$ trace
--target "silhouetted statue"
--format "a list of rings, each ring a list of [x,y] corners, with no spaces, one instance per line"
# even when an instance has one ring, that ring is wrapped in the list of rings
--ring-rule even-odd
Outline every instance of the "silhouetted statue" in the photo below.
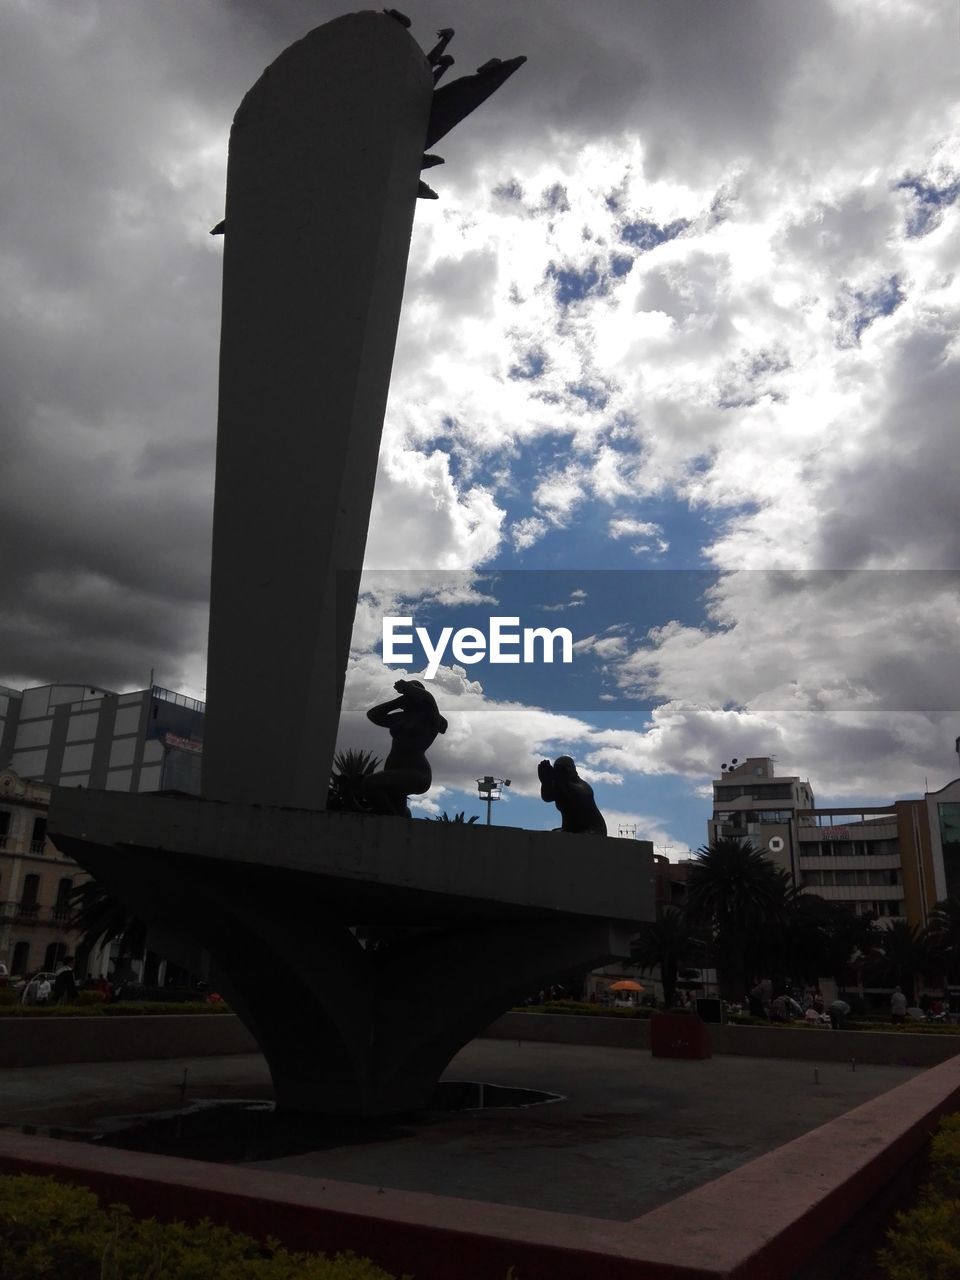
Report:
[[[398,680],[394,686],[400,697],[368,710],[368,719],[377,725],[389,729],[393,742],[382,771],[364,777],[359,790],[361,805],[368,811],[385,815],[410,815],[406,797],[426,793],[432,784],[432,772],[425,753],[439,733],[445,733],[448,726],[446,719],[441,715],[433,697],[418,680]]]
[[[546,802],[554,802],[562,818],[561,832],[607,835],[606,824],[596,804],[592,788],[578,774],[574,760],[568,756],[561,756],[552,764],[547,760],[542,760],[538,767],[538,775],[541,782],[541,798]]]

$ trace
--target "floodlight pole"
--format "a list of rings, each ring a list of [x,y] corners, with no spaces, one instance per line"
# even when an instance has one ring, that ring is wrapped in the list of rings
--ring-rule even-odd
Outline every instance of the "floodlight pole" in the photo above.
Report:
[[[486,775],[477,779],[479,799],[486,802],[487,808],[486,826],[492,825],[492,803],[502,798],[502,788],[511,786],[511,780],[498,778],[490,775]]]

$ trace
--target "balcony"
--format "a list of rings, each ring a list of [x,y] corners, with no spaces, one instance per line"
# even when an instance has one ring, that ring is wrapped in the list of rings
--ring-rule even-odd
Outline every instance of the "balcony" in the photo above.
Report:
[[[888,853],[869,855],[853,855],[811,856],[800,849],[799,868],[803,870],[830,870],[873,871],[896,870],[901,867],[901,859],[898,853]]]
[[[40,911],[40,904],[36,902],[27,903],[17,902],[7,904],[13,908],[11,914],[14,920],[19,923],[37,923]]]

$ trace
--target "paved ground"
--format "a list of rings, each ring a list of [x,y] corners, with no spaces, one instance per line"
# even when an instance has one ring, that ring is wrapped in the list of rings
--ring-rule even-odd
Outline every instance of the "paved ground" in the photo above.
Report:
[[[902,1067],[804,1063],[720,1056],[700,1063],[658,1059],[643,1051],[478,1039],[453,1060],[446,1077],[541,1089],[565,1095],[565,1101],[529,1108],[434,1115],[417,1123],[379,1124],[360,1132],[330,1132],[290,1145],[300,1153],[263,1158],[266,1148],[250,1150],[246,1163],[273,1170],[625,1220],[693,1188],[911,1078],[918,1070]],[[269,1098],[269,1075],[259,1054],[202,1059],[5,1069],[0,1080],[0,1124],[52,1126],[90,1126],[108,1117],[176,1108],[186,1067],[188,1099]]]

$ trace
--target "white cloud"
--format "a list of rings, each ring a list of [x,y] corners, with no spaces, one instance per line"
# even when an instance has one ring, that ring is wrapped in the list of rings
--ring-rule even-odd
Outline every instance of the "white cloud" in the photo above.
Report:
[[[706,517],[700,555],[722,569],[958,567],[954,472],[960,305],[958,204],[945,196],[960,173],[954,12],[929,0],[788,0],[707,6],[697,2],[518,5],[495,0],[457,29],[457,70],[520,51],[531,55],[523,70],[441,146],[447,162],[431,179],[442,197],[417,209],[366,563],[379,568],[474,570],[506,550],[532,559],[594,524],[639,554],[666,556],[684,542],[643,504],[653,497]],[[3,541],[17,549],[0,567],[0,679],[30,684],[76,672],[112,687],[142,683],[151,666],[164,683],[201,690],[213,472],[221,244],[206,233],[222,215],[227,125],[243,93],[280,49],[334,12],[284,1],[235,13],[205,0],[184,10],[132,0],[118,6],[40,1],[0,13],[0,103],[8,145],[0,334],[4,468]],[[716,594],[717,634],[668,627],[623,670],[661,703],[629,740],[533,708],[491,709],[479,688],[453,686],[477,759],[508,751],[529,762],[549,732],[616,759],[620,772],[708,772],[744,738],[829,774],[838,786],[892,786],[910,771],[937,774],[952,712],[938,674],[951,668],[955,620],[940,588],[911,599],[834,586],[801,603],[735,575]],[[438,0],[421,0],[414,31],[422,38],[449,19]],[[361,608],[356,651],[370,644],[372,620]],[[892,280],[902,300],[887,315],[879,297]],[[659,245],[655,229],[686,224]]]

